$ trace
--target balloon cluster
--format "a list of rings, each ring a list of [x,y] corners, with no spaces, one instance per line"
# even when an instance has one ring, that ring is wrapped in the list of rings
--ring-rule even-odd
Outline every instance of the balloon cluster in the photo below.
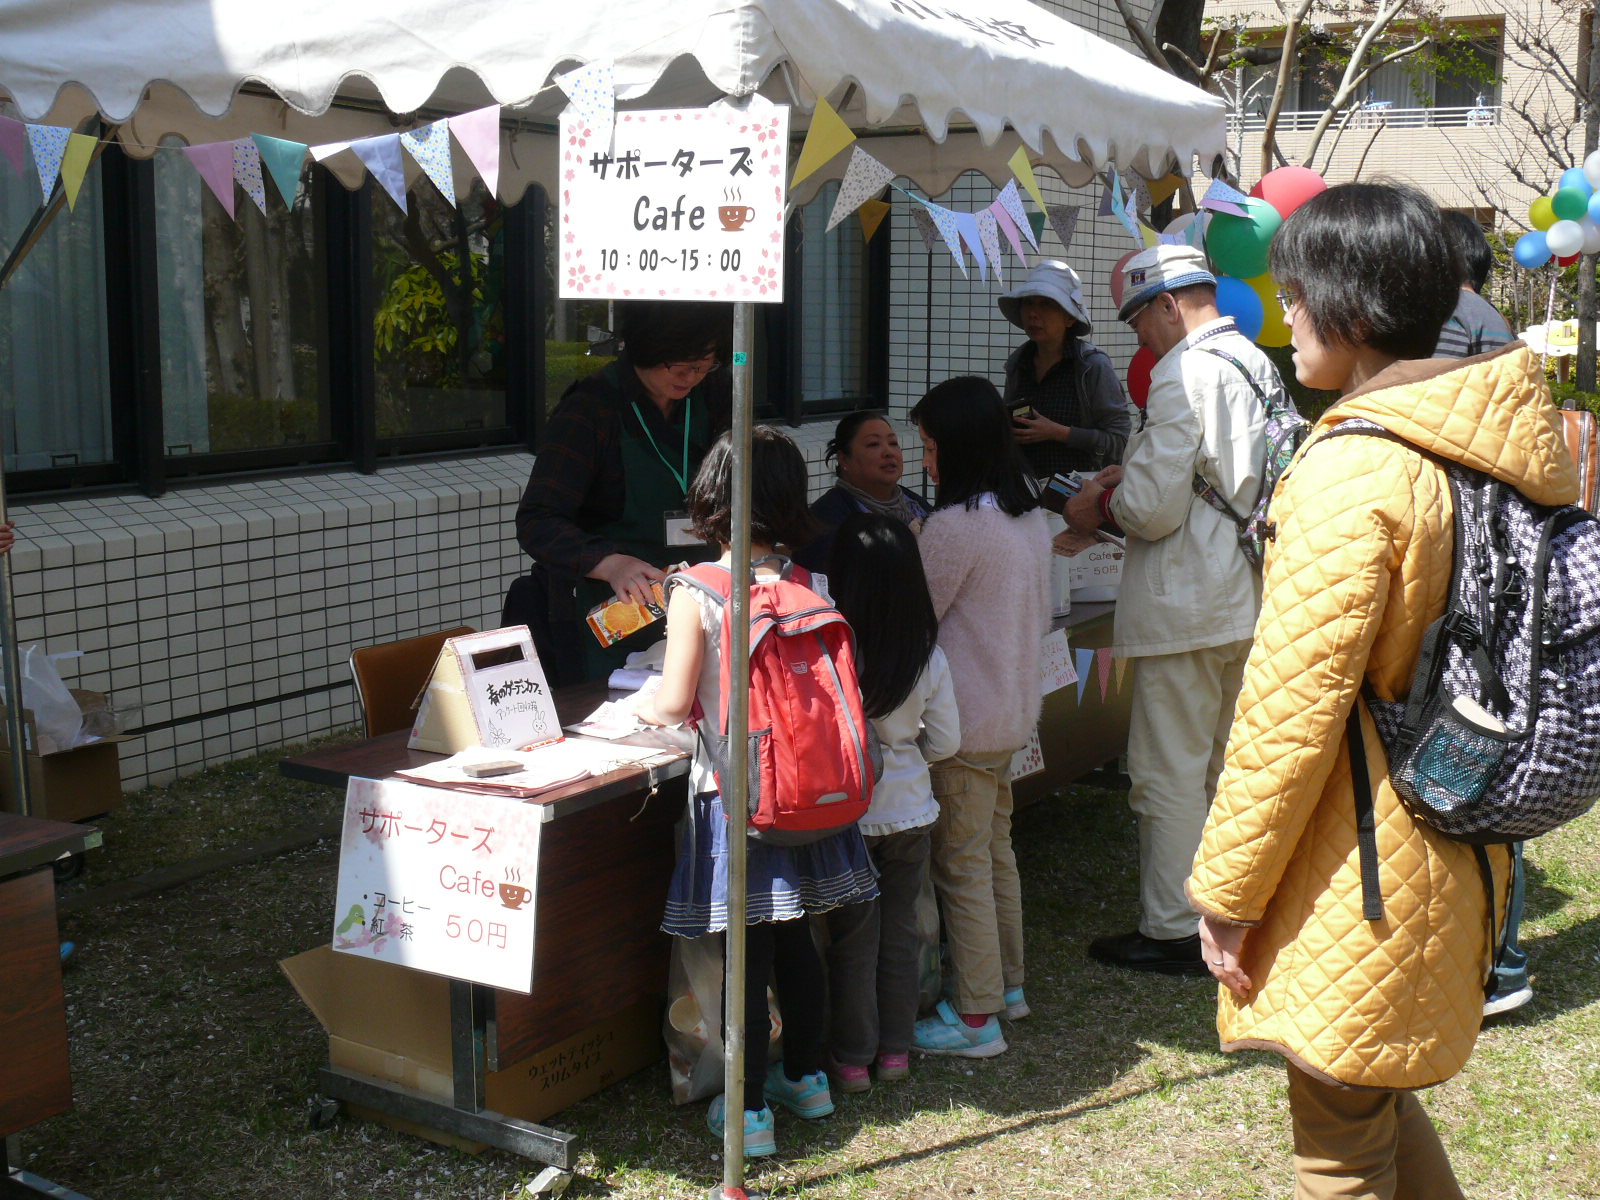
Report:
[[[1571,265],[1580,255],[1600,253],[1600,177],[1600,149],[1587,156],[1582,167],[1573,167],[1563,172],[1551,195],[1538,197],[1529,208],[1529,221],[1535,228],[1518,239],[1513,248],[1513,258],[1524,268],[1537,269],[1554,258],[1559,266]]]
[[[1180,216],[1166,227],[1165,233],[1184,233],[1193,221],[1201,220],[1204,249],[1218,278],[1217,306],[1222,315],[1232,317],[1243,335],[1265,347],[1288,346],[1291,336],[1276,296],[1277,286],[1267,269],[1270,243],[1284,220],[1298,207],[1328,187],[1323,177],[1303,166],[1283,166],[1263,176],[1240,206],[1244,215],[1205,212]],[[1128,391],[1135,404],[1143,407],[1155,361],[1149,350],[1141,346],[1129,364]],[[1115,264],[1112,275],[1113,301],[1121,305],[1122,268],[1137,249]]]

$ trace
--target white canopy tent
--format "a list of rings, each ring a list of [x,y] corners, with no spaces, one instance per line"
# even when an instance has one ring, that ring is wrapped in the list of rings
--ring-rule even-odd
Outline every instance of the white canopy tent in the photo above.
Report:
[[[1224,147],[1224,104],[1027,0],[988,0],[964,13],[940,0],[342,0],[0,0],[0,92],[24,120],[78,128],[97,115],[133,155],[147,155],[173,134],[192,144],[265,134],[317,145],[403,129],[498,102],[504,106],[499,196],[514,202],[529,185],[555,179],[557,119],[567,100],[552,77],[590,62],[612,62],[619,108],[686,108],[760,96],[793,107],[795,128],[823,96],[868,144],[874,157],[934,197],[971,169],[1003,185],[1020,138],[1034,163],[1079,186],[1110,165],[1148,177],[1208,164]],[[748,554],[749,366],[734,369],[736,455],[734,560]],[[730,812],[740,808],[746,713],[734,697]],[[726,1145],[725,1194],[737,1195],[743,1160],[740,1121],[733,1120]],[[325,160],[348,186],[360,183],[363,167],[347,152]],[[801,202],[844,167],[842,156],[790,199]],[[728,954],[729,978],[742,980],[742,936],[731,935]],[[743,1066],[738,1024],[729,1025],[730,1079]],[[749,346],[750,306],[738,305],[735,343]],[[743,930],[743,885],[729,904],[729,930]],[[743,839],[734,839],[729,872],[742,881]],[[734,590],[733,628],[743,630],[744,592]],[[10,624],[9,576],[0,591],[0,621]],[[742,678],[745,646],[736,638],[732,678]],[[12,649],[5,678],[13,687],[17,677]]]

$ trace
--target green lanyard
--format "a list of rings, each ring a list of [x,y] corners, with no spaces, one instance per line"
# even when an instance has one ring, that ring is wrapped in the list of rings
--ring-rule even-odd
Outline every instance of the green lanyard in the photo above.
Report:
[[[685,398],[684,429],[681,472],[674,468],[660,449],[643,418],[636,401],[631,402],[633,410],[648,441],[662,463],[673,477],[678,482],[683,495],[687,496],[688,484],[688,464],[690,429],[692,420],[692,395]]]

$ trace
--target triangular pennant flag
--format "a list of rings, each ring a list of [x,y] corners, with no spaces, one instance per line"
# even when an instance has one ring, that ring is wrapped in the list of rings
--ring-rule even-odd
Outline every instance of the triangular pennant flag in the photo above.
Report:
[[[196,169],[207,186],[232,219],[235,214],[235,198],[233,164],[233,146],[231,142],[217,142],[184,147],[183,152]]]
[[[493,105],[449,118],[449,129],[478,172],[490,196],[497,194],[501,142],[499,105]]]
[[[1169,174],[1157,179],[1150,181],[1147,186],[1147,192],[1152,205],[1161,204],[1177,191],[1182,182],[1182,178],[1175,174]]]
[[[401,144],[435,185],[453,209],[457,203],[453,176],[448,119],[441,119],[418,129],[400,133]]]
[[[1158,235],[1154,229],[1142,223],[1137,224],[1138,236],[1143,246],[1147,248],[1156,245],[1158,241]]]
[[[1095,651],[1090,649],[1077,649],[1073,652],[1078,677],[1077,682],[1077,700],[1081,703],[1090,671],[1094,663]]]
[[[1148,213],[1153,206],[1152,196],[1144,180],[1139,180],[1136,184],[1132,200],[1132,208],[1134,212],[1142,215]]]
[[[1028,214],[1028,224],[1033,234],[1033,245],[1038,246],[1043,236],[1048,217],[1044,211]]]
[[[234,179],[256,204],[262,215],[266,216],[266,201],[265,184],[260,153],[252,139],[247,137],[234,140],[232,166]]]
[[[614,64],[610,61],[590,63],[574,71],[555,77],[554,81],[567,95],[581,120],[590,128],[602,148],[610,146],[614,127],[615,104]]]
[[[1005,234],[1016,258],[1026,267],[1027,263],[1026,253],[1021,243],[1021,233],[1007,210],[997,202],[988,209],[993,215],[998,226]]]
[[[862,228],[864,240],[869,243],[892,208],[888,202],[876,199],[869,199],[862,204],[857,213]]]
[[[406,191],[402,153],[399,134],[386,134],[352,141],[350,147],[403,212],[407,210]]]
[[[26,130],[44,197],[48,200],[53,191],[72,130],[64,127],[28,124]]]
[[[24,176],[26,168],[26,155],[27,135],[24,123],[8,117],[0,116],[0,150],[10,163],[13,171],[19,178]]]
[[[1076,205],[1061,204],[1048,206],[1047,211],[1050,224],[1065,252],[1070,249],[1078,219],[1079,209]]]
[[[855,135],[824,98],[819,95],[790,184],[792,189],[855,141]]]
[[[1157,235],[1157,244],[1163,244],[1182,245],[1186,244],[1186,233],[1170,234],[1162,232]]]
[[[75,209],[75,203],[99,140],[87,135],[72,133],[68,140],[61,167],[61,176],[69,209]]]
[[[1029,160],[1025,146],[1020,146],[1008,161],[1008,167],[1016,178],[1028,192],[1040,212],[1046,211],[1048,207],[1040,190]]]
[[[938,226],[933,217],[926,207],[919,203],[912,211],[912,218],[924,242],[925,248],[931,250],[942,241]]]
[[[988,262],[992,265],[996,279],[1003,284],[1003,273],[998,225],[993,212],[988,208],[974,214],[980,240]]]
[[[867,153],[860,145],[855,145],[825,230],[830,232],[847,216],[880,191],[894,178],[894,171]]]
[[[946,208],[924,201],[924,205],[932,217],[946,245],[965,277],[967,271],[957,220],[957,214]]]
[[[1113,198],[1113,185],[1107,183],[1103,190],[1100,205],[1096,215],[1100,217],[1112,217],[1115,213],[1115,204]]]
[[[1122,688],[1125,676],[1129,663],[1128,659],[1113,659],[1116,687],[1119,692]]]
[[[963,212],[954,212],[955,223],[963,242],[976,261],[981,278],[987,279],[988,264],[975,214]]]
[[[1108,685],[1112,669],[1112,656],[1111,651],[1107,646],[1095,650],[1095,662],[1097,670],[1100,694],[1103,703],[1107,697]]]
[[[297,201],[304,159],[308,149],[304,143],[254,133],[252,137],[267,174],[272,180],[286,208],[292,209]]]
[[[1205,228],[1207,223],[1203,216],[1197,214],[1196,219],[1184,230],[1184,235],[1189,245],[1196,247],[1201,245]]]
[[[1199,207],[1240,216],[1247,215],[1241,203],[1248,198],[1236,189],[1220,180],[1213,180],[1199,203]]]
[[[309,146],[309,151],[315,161],[322,162],[334,155],[349,149],[352,145],[349,140]]]
[[[1026,212],[1017,190],[1016,181],[1011,179],[997,196],[997,202],[1011,220],[1014,226],[1019,228],[1025,232],[1034,248],[1038,250],[1038,243],[1028,222]]]
[[[1113,166],[1110,191],[1110,201],[1113,215],[1118,219],[1133,238],[1143,244],[1143,240],[1137,223],[1128,210],[1122,193],[1120,180],[1116,170]]]

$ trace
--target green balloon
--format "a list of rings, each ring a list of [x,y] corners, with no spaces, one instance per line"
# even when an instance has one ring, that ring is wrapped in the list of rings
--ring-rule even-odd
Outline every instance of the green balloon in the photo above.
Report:
[[[1554,213],[1559,219],[1579,221],[1587,214],[1587,198],[1578,187],[1565,187],[1556,191],[1551,198],[1551,206]]]
[[[1240,204],[1247,214],[1243,217],[1221,212],[1216,212],[1207,229],[1205,241],[1207,254],[1216,270],[1241,279],[1251,279],[1266,272],[1270,242],[1282,223],[1282,219],[1277,210],[1265,200],[1250,197]]]

